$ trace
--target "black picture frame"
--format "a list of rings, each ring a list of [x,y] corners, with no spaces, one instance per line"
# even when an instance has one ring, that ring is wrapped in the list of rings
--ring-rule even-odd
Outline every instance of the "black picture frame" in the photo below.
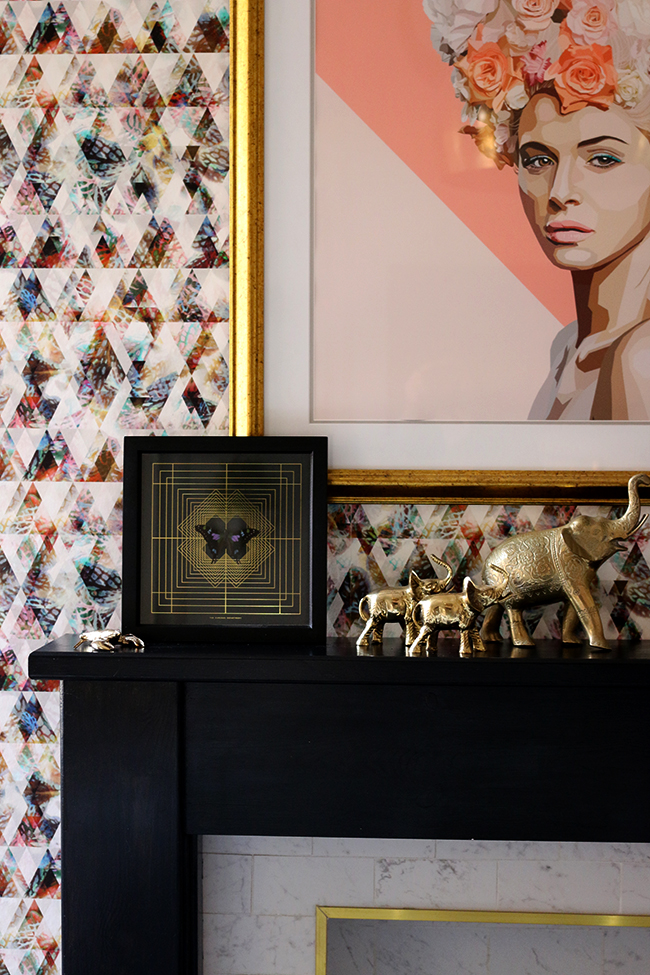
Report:
[[[132,437],[124,439],[124,500],[122,628],[150,643],[212,645],[227,642],[316,643],[325,641],[326,599],[327,437]]]

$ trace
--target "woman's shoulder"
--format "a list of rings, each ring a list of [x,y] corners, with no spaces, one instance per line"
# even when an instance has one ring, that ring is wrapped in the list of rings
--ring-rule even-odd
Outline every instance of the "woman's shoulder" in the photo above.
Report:
[[[634,365],[642,370],[650,380],[650,361],[647,356],[650,349],[650,318],[640,323],[623,335],[616,345],[615,356],[629,365]]]
[[[611,367],[613,401],[618,401],[618,409],[614,410],[614,416],[618,415],[630,420],[643,421],[650,419],[650,320],[645,320],[628,332],[614,345]]]

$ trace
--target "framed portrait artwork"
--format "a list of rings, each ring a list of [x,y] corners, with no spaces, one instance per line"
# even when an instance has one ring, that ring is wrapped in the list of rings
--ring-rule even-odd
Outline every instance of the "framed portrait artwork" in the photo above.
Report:
[[[125,437],[123,576],[123,627],[135,630],[145,640],[213,644],[224,641],[313,642],[324,638],[325,551],[327,443],[325,438],[173,438]]]
[[[454,51],[447,41],[463,31],[462,3],[413,0],[314,0],[312,7],[297,0],[279,0],[266,10],[266,280],[264,421],[266,432],[328,435],[333,486],[355,480],[354,471],[398,473],[357,475],[357,484],[390,482],[395,498],[413,482],[398,471],[632,471],[650,467],[650,443],[645,409],[644,348],[643,306],[627,319],[618,305],[603,311],[607,286],[594,299],[594,268],[610,259],[596,255],[581,279],[570,260],[590,261],[584,239],[598,236],[586,220],[536,219],[530,200],[540,196],[533,179],[548,180],[545,158],[559,171],[569,151],[543,119],[525,117],[520,106],[535,99],[521,63],[508,51],[511,107],[476,94],[478,82],[468,66],[484,29],[476,17]],[[568,101],[556,113],[560,127],[590,118],[632,124],[609,67],[609,86],[601,101],[586,102],[586,116]],[[590,49],[564,7],[550,0],[544,71],[560,61],[569,45]],[[589,178],[611,180],[629,164],[600,142],[587,161]],[[506,4],[484,3],[489,42],[501,50],[520,23],[490,22]],[[617,321],[604,343],[595,331],[587,337],[586,400],[581,389],[585,307],[593,319]],[[529,148],[524,167],[511,140],[521,113],[530,146],[543,145],[536,158]],[[646,238],[630,215],[619,246]],[[493,157],[480,150],[483,130],[493,135],[501,124]],[[615,220],[595,243],[617,250]],[[546,104],[559,105],[560,81],[547,80]],[[626,406],[621,406],[619,372],[627,368]],[[618,217],[627,207],[622,194],[616,206]],[[575,282],[593,287],[586,299]],[[627,389],[637,383],[637,400]]]

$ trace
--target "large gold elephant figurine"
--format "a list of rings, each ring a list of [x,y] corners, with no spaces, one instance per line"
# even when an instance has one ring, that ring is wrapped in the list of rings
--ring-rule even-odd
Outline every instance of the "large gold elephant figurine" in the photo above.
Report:
[[[483,640],[492,642],[501,640],[499,629],[504,608],[508,616],[513,644],[517,646],[534,646],[522,616],[522,608],[565,600],[568,604],[563,624],[563,642],[576,642],[575,627],[578,619],[582,624],[593,648],[610,649],[604,634],[601,619],[590,588],[596,569],[616,552],[622,550],[625,542],[645,521],[648,516],[640,517],[639,484],[650,485],[650,478],[645,474],[635,474],[628,482],[629,505],[623,516],[617,519],[577,515],[564,526],[519,534],[500,543],[491,553],[483,569],[483,579],[489,586],[498,583],[497,566],[509,574],[510,595],[487,611],[481,632]]]

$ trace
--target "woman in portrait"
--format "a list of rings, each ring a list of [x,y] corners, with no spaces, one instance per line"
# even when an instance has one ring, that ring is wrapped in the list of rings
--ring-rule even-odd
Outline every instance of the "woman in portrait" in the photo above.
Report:
[[[571,272],[578,319],[562,329],[552,344],[550,374],[534,400],[529,420],[650,420],[650,1],[639,0],[424,0],[424,8],[433,22],[432,39],[442,58],[453,65],[452,82],[462,105],[463,130],[501,168],[507,165],[516,167],[524,212],[543,251],[552,263]]]

